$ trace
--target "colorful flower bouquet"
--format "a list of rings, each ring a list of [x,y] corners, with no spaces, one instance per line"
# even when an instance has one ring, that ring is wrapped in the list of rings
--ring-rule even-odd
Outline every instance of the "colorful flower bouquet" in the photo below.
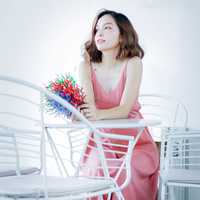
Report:
[[[47,89],[55,94],[56,94],[65,100],[69,103],[76,108],[80,105],[84,103],[84,100],[85,96],[82,88],[80,87],[79,86],[74,79],[70,74],[66,74],[66,75],[57,76],[55,80],[49,82],[49,83],[46,87]],[[47,97],[45,98],[46,110],[49,112],[53,113],[57,115],[62,115],[65,117],[70,118],[72,114],[69,110],[56,101]]]

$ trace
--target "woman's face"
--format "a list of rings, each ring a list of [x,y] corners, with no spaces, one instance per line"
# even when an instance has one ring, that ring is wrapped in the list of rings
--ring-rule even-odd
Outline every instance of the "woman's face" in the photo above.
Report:
[[[119,46],[119,41],[120,33],[119,28],[115,21],[114,20],[111,15],[103,15],[98,21],[96,27],[95,42],[96,46],[99,51],[104,51],[116,48]]]

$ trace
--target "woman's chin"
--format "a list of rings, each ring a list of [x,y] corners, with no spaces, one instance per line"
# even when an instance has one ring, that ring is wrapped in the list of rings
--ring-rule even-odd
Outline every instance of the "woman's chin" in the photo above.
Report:
[[[102,51],[106,50],[106,48],[101,46],[100,46],[96,48],[100,51]]]
[[[111,50],[113,48],[107,47],[99,47],[98,50],[102,52],[105,52]]]

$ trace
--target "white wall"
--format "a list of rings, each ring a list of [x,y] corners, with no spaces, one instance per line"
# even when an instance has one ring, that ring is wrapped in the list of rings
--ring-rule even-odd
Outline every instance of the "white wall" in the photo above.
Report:
[[[198,56],[200,48],[198,36],[200,32],[198,16],[199,17],[198,11],[200,4],[198,0],[186,1],[188,0],[170,0],[166,1],[152,0],[137,0],[129,1],[109,0],[96,1],[88,0],[81,1],[51,0],[36,1],[18,0],[0,0],[0,73],[14,76],[40,84],[44,84],[58,74],[68,71],[72,71],[81,59],[80,54],[80,46],[87,36],[91,27],[92,21],[97,11],[102,8],[107,8],[123,12],[128,16],[134,25],[139,35],[141,44],[146,53],[143,61],[144,65],[144,74],[141,92],[160,92],[180,98],[186,104],[189,109],[190,115],[189,125],[193,127],[199,127],[199,114],[200,110],[199,106],[200,94],[198,86],[198,77],[200,70],[198,64]]]

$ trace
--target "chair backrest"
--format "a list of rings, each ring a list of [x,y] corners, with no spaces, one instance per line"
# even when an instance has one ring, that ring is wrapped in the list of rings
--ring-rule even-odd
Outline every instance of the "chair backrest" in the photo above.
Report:
[[[189,183],[196,183],[200,184],[200,176],[199,172],[200,168],[200,130],[183,129],[179,128],[169,129],[169,128],[164,130],[165,134],[163,137],[163,144],[161,154],[161,175],[163,180],[172,181],[179,181],[180,183],[185,181]]]
[[[4,84],[3,91],[0,96],[2,96],[17,100],[24,103],[21,107],[4,99],[4,105],[0,109],[0,114],[5,121],[1,121],[2,133],[5,134],[5,132],[12,133],[12,137],[18,141],[14,149],[16,154],[20,155],[17,164],[20,168],[24,167],[20,159],[24,155],[20,153],[20,143],[23,147],[21,149],[29,152],[26,148],[30,147],[29,151],[35,154],[32,143],[30,145],[23,140],[29,138],[35,138],[38,144],[40,166],[45,176],[47,172],[46,169],[47,168],[46,159],[45,133],[47,133],[47,137],[51,147],[55,159],[57,163],[61,163],[62,167],[65,168],[62,156],[64,153],[60,153],[51,137],[50,132],[45,123],[44,107],[43,100],[45,96],[54,100],[69,110],[81,121],[86,125],[86,129],[90,132],[84,137],[86,138],[83,143],[83,148],[79,148],[75,152],[81,150],[81,156],[79,156],[79,162],[73,161],[74,166],[76,166],[75,175],[80,175],[84,170],[89,168],[97,173],[92,174],[95,176],[101,175],[107,178],[113,177],[116,181],[123,172],[124,174],[124,179],[120,186],[125,187],[129,182],[131,175],[130,164],[131,156],[136,140],[130,136],[115,134],[103,133],[95,128],[90,121],[89,121],[76,109],[67,102],[58,96],[50,92],[46,89],[37,86],[29,82],[14,78],[5,76],[0,76],[0,82]],[[93,153],[95,153],[98,165],[96,169],[84,161],[87,156],[93,159],[94,154],[89,153],[88,149],[93,149]],[[70,138],[69,145],[75,142],[80,142],[80,138],[73,139],[69,137]],[[38,107],[30,110],[24,104],[30,104]],[[70,157],[74,159],[74,151],[70,151]],[[18,92],[13,85],[22,87]],[[66,125],[72,123],[70,120],[65,120]],[[32,158],[35,156],[26,155],[25,157]],[[50,129],[58,131],[58,127]],[[28,162],[28,166],[32,166],[32,162]],[[16,169],[17,175],[21,170]],[[86,175],[91,176],[91,174],[83,173]],[[63,130],[66,137],[66,130]],[[14,108],[16,108],[16,112],[13,112]],[[8,89],[4,89],[6,85]],[[11,88],[11,92],[7,91]],[[24,111],[23,115],[20,111]],[[37,114],[33,114],[36,110]],[[86,131],[84,129],[81,133]],[[58,136],[56,133],[54,136]],[[25,163],[25,169],[27,164]],[[36,99],[36,104],[34,100]]]
[[[170,96],[161,94],[155,94],[148,93],[144,94],[140,94],[139,99],[139,101],[141,105],[141,110],[140,110],[142,114],[145,119],[154,119],[159,120],[162,122],[160,126],[154,127],[150,127],[149,129],[154,139],[154,140],[159,142],[161,141],[162,129],[164,127],[172,127],[170,128],[177,127],[182,127],[186,129],[188,126],[188,111],[185,105],[179,100]]]
[[[51,144],[52,144],[52,148],[55,153],[58,160],[58,165],[60,165],[61,172],[63,175],[65,171],[67,175],[95,177],[113,178],[117,183],[119,178],[124,177],[119,186],[120,188],[124,188],[128,183],[130,179],[131,175],[131,157],[133,149],[135,145],[136,141],[133,136],[114,134],[116,133],[106,133],[91,131],[91,129],[63,128],[59,128],[55,126],[55,127],[48,129],[48,138]],[[69,163],[66,168],[67,161]],[[57,137],[59,134],[59,138]]]
[[[8,171],[12,170],[13,172],[13,169],[19,169],[19,165],[18,167],[19,161],[18,152],[15,150],[17,149],[16,145],[16,138],[14,134],[11,134],[13,133],[9,131],[4,128],[0,127],[0,177],[5,176],[9,176]],[[19,173],[18,170],[16,170],[17,173],[17,174]],[[9,158],[11,159],[8,159]]]
[[[0,155],[1,160],[0,167],[0,176],[7,176],[25,174],[40,173],[42,166],[41,145],[41,140],[43,128],[42,126],[41,101],[40,97],[42,93],[36,89],[29,84],[20,80],[4,76],[0,76],[0,97],[1,101],[0,108],[0,129],[1,133],[0,137],[2,141],[0,149],[5,152],[6,158],[2,152]]]
[[[186,106],[179,100],[170,96],[161,94],[150,94],[145,93],[147,94],[140,94],[139,99],[140,104],[141,102],[141,113],[143,114],[144,118],[148,118],[161,120],[162,122],[161,126],[166,127],[178,127],[178,126],[187,128],[188,124],[188,112]]]

